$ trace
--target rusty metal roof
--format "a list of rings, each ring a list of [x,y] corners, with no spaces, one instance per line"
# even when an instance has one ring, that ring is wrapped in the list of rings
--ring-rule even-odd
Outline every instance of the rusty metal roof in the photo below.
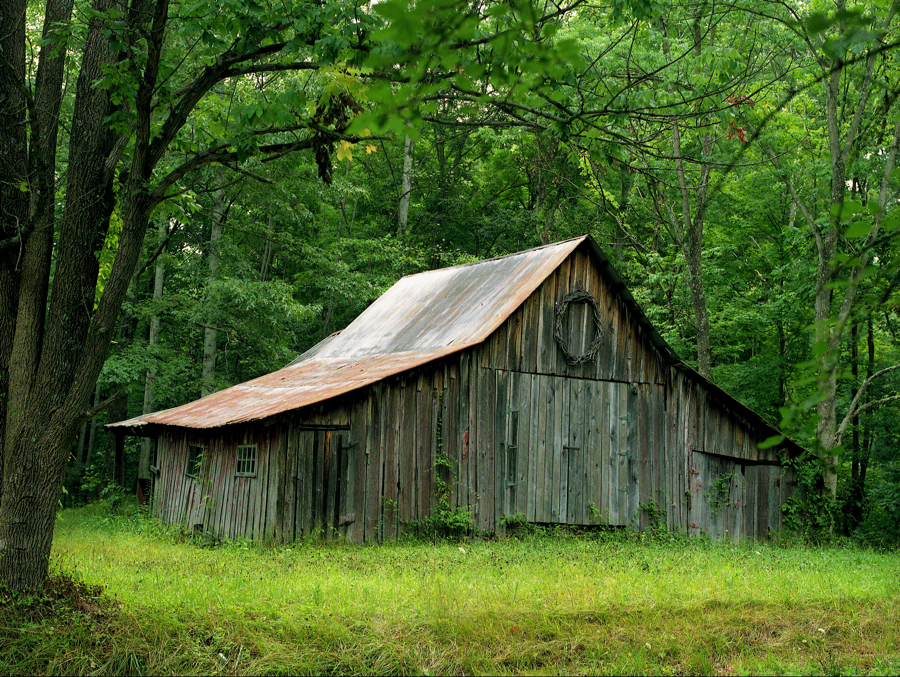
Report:
[[[617,293],[663,358],[716,394],[722,402],[775,435],[783,434],[768,421],[682,361],[651,324],[621,278],[592,237],[585,236],[489,260],[425,272],[402,278],[343,330],[326,338],[282,369],[181,406],[107,425],[136,434],[153,434],[158,425],[206,429],[259,420],[334,398],[480,343],[500,326],[580,244],[587,242]],[[786,439],[784,443],[796,451],[802,450],[795,442]]]
[[[402,278],[342,331],[326,338],[287,366],[275,372],[226,389],[181,406],[109,425],[140,434],[142,428],[155,424],[205,429],[258,420],[333,398],[480,343],[499,327],[588,236],[581,237],[494,259],[420,273]]]

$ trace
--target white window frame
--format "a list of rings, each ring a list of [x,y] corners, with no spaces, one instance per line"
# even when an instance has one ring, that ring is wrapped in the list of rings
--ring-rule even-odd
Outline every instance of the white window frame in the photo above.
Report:
[[[257,445],[253,444],[246,445],[238,445],[236,452],[235,477],[257,477],[257,462],[258,458],[257,451]]]

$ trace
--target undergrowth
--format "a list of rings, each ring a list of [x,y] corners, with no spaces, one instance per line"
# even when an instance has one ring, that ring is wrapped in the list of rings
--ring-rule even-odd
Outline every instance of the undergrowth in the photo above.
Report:
[[[857,548],[718,542],[669,534],[529,527],[502,541],[402,542],[373,547],[312,540],[289,545],[213,542],[165,528],[136,511],[123,515],[95,509],[65,511],[57,526],[54,557],[57,594],[27,600],[4,597],[0,610],[0,673],[49,674],[741,674],[896,674],[900,669],[899,595],[900,561],[896,555]]]

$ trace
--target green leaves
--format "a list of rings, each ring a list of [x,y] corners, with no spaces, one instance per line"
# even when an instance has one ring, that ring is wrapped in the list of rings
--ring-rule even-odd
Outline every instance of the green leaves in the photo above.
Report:
[[[832,219],[842,222],[846,222],[850,220],[852,216],[863,211],[864,205],[858,201],[846,201],[832,205],[829,212]]]
[[[826,32],[836,27],[840,32],[827,38],[822,45],[822,52],[832,60],[839,60],[849,53],[854,54],[861,54],[867,49],[877,44],[884,35],[883,31],[871,29],[872,17],[865,14],[865,9],[862,5],[838,11],[830,15],[823,12],[813,12],[799,24],[809,34],[815,36]]]

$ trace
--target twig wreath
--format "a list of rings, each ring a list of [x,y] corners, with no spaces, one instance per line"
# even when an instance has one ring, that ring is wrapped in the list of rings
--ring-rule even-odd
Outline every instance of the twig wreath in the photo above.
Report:
[[[568,363],[572,365],[583,364],[594,361],[602,342],[602,328],[600,308],[595,298],[587,291],[583,289],[577,289],[563,296],[558,300],[556,308],[556,320],[554,336]],[[563,334],[563,326],[570,304],[576,302],[588,303],[593,311],[594,326],[596,331],[595,336],[586,352],[580,355],[575,355],[570,352],[567,340]]]

